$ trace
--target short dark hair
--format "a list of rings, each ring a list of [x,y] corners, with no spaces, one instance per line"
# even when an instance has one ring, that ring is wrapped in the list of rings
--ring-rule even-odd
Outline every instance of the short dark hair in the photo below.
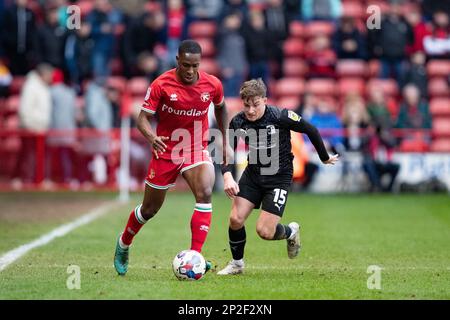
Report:
[[[178,49],[178,55],[180,55],[186,53],[198,54],[202,54],[202,50],[201,47],[197,41],[191,40],[188,39],[181,42]]]

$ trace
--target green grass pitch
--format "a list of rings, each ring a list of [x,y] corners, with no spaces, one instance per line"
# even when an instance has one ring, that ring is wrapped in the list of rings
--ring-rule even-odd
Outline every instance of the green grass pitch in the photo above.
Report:
[[[130,204],[120,206],[106,215],[42,247],[33,250],[0,273],[0,299],[248,299],[450,299],[450,197],[446,195],[328,195],[290,194],[283,222],[299,221],[302,227],[302,251],[296,260],[287,259],[286,241],[264,241],[255,234],[255,223],[258,212],[254,211],[247,223],[246,269],[244,275],[224,277],[209,272],[202,280],[195,282],[178,281],[172,273],[171,262],[176,253],[190,246],[189,222],[194,203],[193,195],[186,193],[169,193],[163,208],[140,232],[131,248],[130,267],[126,277],[119,277],[112,266],[116,238],[123,228],[132,208],[141,201],[142,194],[133,194]],[[72,221],[74,217],[62,217],[56,214],[32,221],[0,217],[0,255],[49,231],[62,223]],[[213,221],[203,253],[206,258],[214,261],[220,269],[230,260],[227,233],[227,221],[231,202],[221,194],[214,194],[213,199]],[[50,204],[53,200],[72,203],[83,203],[84,195],[61,194],[30,194],[31,199],[47,197]],[[80,266],[80,289],[68,290],[66,283],[71,274],[66,272],[69,265]],[[372,275],[366,271],[371,264],[381,267],[380,289],[368,289],[367,280]],[[7,200],[23,202],[13,194],[0,194],[0,204]],[[113,199],[112,195],[101,195],[102,199]],[[95,195],[88,195],[88,200],[96,199]]]

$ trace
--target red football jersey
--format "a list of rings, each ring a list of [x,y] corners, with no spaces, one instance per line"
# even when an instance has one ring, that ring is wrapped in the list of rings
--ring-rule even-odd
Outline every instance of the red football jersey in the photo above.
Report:
[[[199,79],[194,85],[186,85],[176,78],[176,69],[172,69],[164,73],[154,80],[148,89],[142,109],[143,110],[152,114],[158,113],[159,120],[156,132],[158,136],[165,136],[170,138],[165,142],[167,146],[165,153],[161,154],[160,158],[173,160],[176,158],[187,156],[187,153],[204,150],[207,145],[209,123],[208,122],[208,112],[211,102],[215,105],[222,103],[224,98],[222,85],[219,79],[202,71],[198,71]]]

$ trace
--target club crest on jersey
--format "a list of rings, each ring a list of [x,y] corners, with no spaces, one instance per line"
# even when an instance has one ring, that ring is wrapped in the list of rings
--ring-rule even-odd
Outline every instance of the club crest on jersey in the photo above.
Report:
[[[151,169],[149,176],[150,179],[153,179],[155,177],[155,173],[154,169]]]
[[[178,99],[177,94],[174,93],[170,95],[170,101],[177,101]]]
[[[209,101],[210,97],[210,96],[209,92],[203,92],[205,93],[201,93],[200,97],[203,102],[205,102]]]
[[[289,118],[294,121],[300,121],[300,116],[296,113],[290,110],[288,112],[288,118]]]
[[[276,130],[274,125],[267,125],[266,128],[269,135],[272,135],[276,133]]]

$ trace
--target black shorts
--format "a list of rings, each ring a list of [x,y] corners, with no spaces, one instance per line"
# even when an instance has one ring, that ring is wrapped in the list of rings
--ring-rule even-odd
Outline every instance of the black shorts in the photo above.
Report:
[[[287,200],[288,195],[292,182],[292,174],[279,174],[268,176],[262,176],[246,168],[239,181],[239,187],[240,191],[237,196],[244,198],[253,203],[256,209],[263,208],[261,209],[276,215],[282,217]]]

